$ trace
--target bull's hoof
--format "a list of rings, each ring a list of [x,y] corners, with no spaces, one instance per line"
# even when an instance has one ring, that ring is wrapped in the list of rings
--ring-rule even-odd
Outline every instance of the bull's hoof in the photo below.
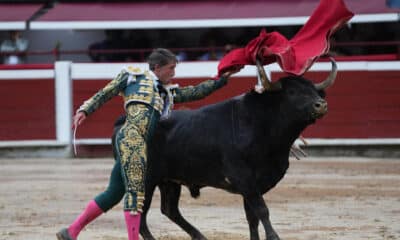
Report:
[[[151,236],[142,236],[144,240],[155,240],[155,238]]]
[[[191,238],[193,239],[191,240],[209,240],[203,236],[200,237]]]
[[[193,236],[192,234],[192,240],[209,240],[199,232],[199,233]]]
[[[267,235],[267,240],[281,240],[279,236],[276,234],[269,234],[271,235]]]
[[[150,233],[149,235],[145,234],[141,234],[142,238],[145,240],[155,240],[155,239]]]

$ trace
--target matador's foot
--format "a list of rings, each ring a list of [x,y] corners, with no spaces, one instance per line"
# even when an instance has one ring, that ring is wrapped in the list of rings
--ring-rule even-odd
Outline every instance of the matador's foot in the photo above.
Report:
[[[68,230],[67,228],[64,228],[62,229],[58,232],[56,234],[58,240],[76,240],[74,239],[69,235]]]

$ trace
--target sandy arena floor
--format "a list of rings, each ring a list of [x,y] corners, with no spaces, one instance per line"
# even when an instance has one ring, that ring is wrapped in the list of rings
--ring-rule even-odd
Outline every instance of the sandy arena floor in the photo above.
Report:
[[[285,178],[275,189],[264,196],[270,209],[272,223],[283,240],[400,240],[400,160],[352,158],[308,158],[299,161],[291,160],[291,165]],[[55,239],[55,232],[70,223],[92,197],[104,189],[108,181],[108,175],[113,163],[113,159],[0,159],[0,240],[40,240]],[[185,187],[181,201],[182,214],[211,240],[224,239],[241,240],[250,238],[240,196],[209,188],[202,189],[200,199],[192,199]],[[102,240],[119,240],[126,239],[125,229],[121,204],[87,227],[81,234],[79,240],[97,239]],[[149,217],[149,225],[154,235],[161,240],[178,240],[191,239],[159,212],[159,195],[157,190]]]

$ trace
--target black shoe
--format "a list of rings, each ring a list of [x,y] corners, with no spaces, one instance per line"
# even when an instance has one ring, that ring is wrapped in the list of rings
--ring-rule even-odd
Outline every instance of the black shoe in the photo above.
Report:
[[[56,234],[58,240],[76,240],[74,239],[69,235],[68,230],[67,228],[64,228],[57,233]]]

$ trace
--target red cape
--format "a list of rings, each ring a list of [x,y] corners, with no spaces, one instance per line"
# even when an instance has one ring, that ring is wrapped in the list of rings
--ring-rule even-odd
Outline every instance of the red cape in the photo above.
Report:
[[[283,71],[291,74],[302,75],[306,70],[310,68],[314,61],[321,55],[328,53],[329,49],[329,38],[335,31],[349,20],[354,14],[348,10],[342,0],[321,0],[318,6],[314,11],[306,23],[291,40],[286,39],[284,36],[277,32],[267,33],[264,29],[260,32],[259,36],[253,39],[243,48],[233,50],[222,58],[218,66],[218,75],[219,75],[231,68],[236,66],[255,65],[256,56],[259,51],[263,65],[269,64],[277,61]]]

